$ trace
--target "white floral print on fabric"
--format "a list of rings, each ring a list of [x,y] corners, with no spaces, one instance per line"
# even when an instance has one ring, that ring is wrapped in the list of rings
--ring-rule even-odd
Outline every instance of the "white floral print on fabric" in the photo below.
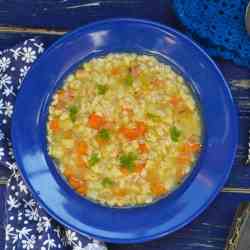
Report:
[[[43,52],[44,48],[43,44],[37,39],[31,39],[26,41],[22,44],[14,48],[0,52],[0,164],[8,167],[11,172],[11,176],[8,182],[6,198],[5,244],[5,250],[54,250],[59,249],[66,250],[107,250],[106,246],[100,242],[91,239],[80,235],[64,227],[48,216],[32,197],[20,175],[14,159],[10,139],[10,123],[13,112],[15,97],[20,86],[31,65],[39,56]]]

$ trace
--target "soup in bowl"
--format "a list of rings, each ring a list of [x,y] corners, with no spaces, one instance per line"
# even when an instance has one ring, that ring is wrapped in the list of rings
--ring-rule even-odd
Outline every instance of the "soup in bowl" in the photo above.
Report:
[[[182,76],[177,73],[169,66],[160,62],[153,56],[128,53],[112,53],[102,57],[92,59],[81,66],[65,80],[63,87],[56,91],[50,106],[47,127],[48,150],[51,157],[55,160],[60,171],[72,188],[82,196],[109,206],[132,206],[148,204],[168,194],[176,188],[191,171],[201,149],[201,135],[202,129],[201,118],[197,102]]]

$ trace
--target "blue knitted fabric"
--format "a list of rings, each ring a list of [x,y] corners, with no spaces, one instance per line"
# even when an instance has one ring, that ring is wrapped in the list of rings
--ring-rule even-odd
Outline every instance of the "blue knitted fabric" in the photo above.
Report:
[[[217,56],[232,60],[239,65],[250,67],[250,37],[246,31],[244,22],[245,10],[249,0],[173,0],[173,6],[178,17],[187,30],[189,36],[195,40],[212,56]]]

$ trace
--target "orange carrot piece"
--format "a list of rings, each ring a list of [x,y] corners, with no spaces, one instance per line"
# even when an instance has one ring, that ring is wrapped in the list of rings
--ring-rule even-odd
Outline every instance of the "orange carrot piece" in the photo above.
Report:
[[[180,156],[176,158],[176,161],[177,165],[182,166],[186,166],[190,164],[191,163],[191,159],[190,155],[180,155]]]
[[[193,154],[194,153],[199,152],[201,148],[201,144],[197,143],[191,143],[189,144],[190,150]]]
[[[129,140],[135,140],[139,138],[140,137],[144,136],[144,134],[145,134],[147,130],[146,126],[144,122],[137,122],[135,128],[130,128],[124,127],[120,128],[120,132],[121,132],[123,136]]]
[[[52,131],[55,132],[55,133],[59,131],[60,127],[59,119],[55,118],[54,119],[50,121],[49,126]]]
[[[150,169],[147,171],[146,180],[149,182],[151,191],[154,193],[155,193],[155,189],[154,189],[156,185],[158,185],[160,183],[160,179],[158,175],[157,174],[153,169]]]
[[[158,183],[154,183],[150,185],[151,191],[152,191],[154,195],[159,196],[160,196],[166,193],[167,191],[167,190],[161,183],[157,182]]]
[[[79,141],[81,142],[77,142],[75,146],[76,154],[79,155],[83,155],[87,154],[88,148],[87,144],[85,142]]]
[[[101,116],[94,113],[93,113],[89,116],[88,123],[88,124],[91,128],[98,129],[102,128],[105,124],[105,120],[104,117]]]
[[[82,183],[80,187],[76,189],[77,192],[83,195],[86,195],[87,190],[87,186],[85,182],[82,181]]]
[[[141,163],[136,165],[134,170],[136,173],[140,173],[144,170],[145,166],[145,163]]]
[[[78,168],[85,169],[86,165],[86,162],[82,159],[80,155],[77,155],[76,159],[75,160],[76,165]]]
[[[82,181],[81,181],[77,178],[73,176],[70,176],[68,180],[70,185],[75,189],[77,189],[81,187],[82,183]]]
[[[181,98],[177,96],[173,96],[169,99],[171,100],[169,101],[172,106],[176,107],[180,104],[181,100]]]
[[[186,143],[184,144],[183,144],[180,151],[182,155],[183,154],[187,155],[189,154],[190,156],[190,154],[199,152],[201,148],[201,144],[197,143]]]
[[[134,140],[138,138],[139,137],[138,132],[136,129],[132,128],[133,129],[124,127],[120,129],[121,134],[126,138],[129,140]]]
[[[146,179],[150,184],[150,188],[153,194],[157,196],[160,196],[166,193],[167,191],[167,190],[161,182],[159,177],[157,173],[153,169],[149,169],[147,172]]]
[[[138,133],[139,136],[144,136],[144,134],[145,134],[147,130],[146,126],[144,122],[137,122],[136,125],[136,129]]]
[[[119,68],[115,67],[111,69],[111,75],[115,76],[119,74],[120,72]]]
[[[139,146],[139,150],[142,154],[150,152],[149,151],[149,149],[146,143],[140,143]]]

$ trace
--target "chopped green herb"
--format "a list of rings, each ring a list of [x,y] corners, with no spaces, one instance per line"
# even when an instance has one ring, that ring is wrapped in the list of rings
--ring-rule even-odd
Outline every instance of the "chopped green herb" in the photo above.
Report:
[[[124,83],[125,83],[126,86],[131,87],[133,84],[133,76],[129,73],[126,78]]]
[[[90,166],[94,166],[96,164],[100,161],[100,158],[98,154],[97,153],[93,153],[90,157],[88,161],[88,162]]]
[[[108,129],[102,128],[98,133],[97,135],[99,139],[100,138],[102,140],[106,141],[110,140],[111,137],[110,132]]]
[[[133,170],[134,165],[135,167],[135,162],[137,159],[138,158],[136,153],[132,152],[129,152],[129,153],[121,155],[120,158],[119,157],[121,167],[125,167],[129,170]]]
[[[181,131],[175,126],[174,126],[170,128],[170,135],[173,142],[178,142],[179,138],[181,135]]]
[[[103,187],[107,188],[112,186],[114,183],[110,178],[106,177],[102,180],[102,183]]]
[[[100,95],[104,95],[108,90],[108,86],[99,84],[97,86],[97,94]]]
[[[154,121],[158,121],[157,122],[161,120],[161,117],[158,115],[148,112],[147,114],[146,112],[146,116],[150,119]]]
[[[73,105],[69,107],[69,116],[72,122],[75,122],[76,120],[77,115],[79,110],[78,109],[75,105]]]

